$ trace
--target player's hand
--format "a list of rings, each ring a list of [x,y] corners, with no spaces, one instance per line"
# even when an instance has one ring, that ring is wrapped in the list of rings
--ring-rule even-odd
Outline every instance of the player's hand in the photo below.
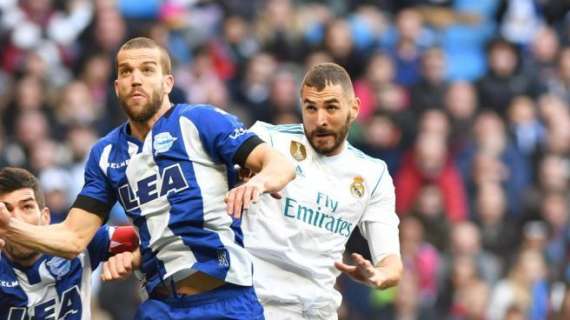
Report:
[[[357,253],[353,253],[351,256],[356,265],[349,265],[342,262],[335,262],[335,267],[340,271],[346,274],[354,280],[369,286],[377,288],[383,288],[384,284],[387,279],[387,275],[380,269],[374,266],[370,261],[366,259],[361,255]]]
[[[103,281],[120,280],[128,278],[132,274],[133,270],[139,267],[141,263],[141,257],[140,252],[141,251],[137,250],[133,252],[126,251],[115,255],[109,258],[103,265],[103,269],[101,274],[101,278]]]
[[[264,183],[255,177],[253,177],[246,182],[234,188],[227,193],[224,200],[226,204],[228,214],[229,214],[238,220],[241,216],[243,211],[248,209],[253,203],[257,202],[261,193],[265,192]]]

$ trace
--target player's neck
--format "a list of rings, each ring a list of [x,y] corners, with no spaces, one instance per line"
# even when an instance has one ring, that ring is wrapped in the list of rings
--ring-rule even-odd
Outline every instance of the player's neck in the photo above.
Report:
[[[145,140],[146,136],[150,131],[154,125],[172,106],[172,105],[167,96],[163,101],[163,102],[160,108],[156,114],[152,116],[152,118],[144,122],[133,121],[129,119],[130,135],[137,139],[141,141]]]

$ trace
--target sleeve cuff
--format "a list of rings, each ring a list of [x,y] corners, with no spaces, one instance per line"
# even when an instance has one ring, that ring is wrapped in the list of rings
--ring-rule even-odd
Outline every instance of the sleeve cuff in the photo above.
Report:
[[[249,155],[255,148],[256,147],[261,144],[265,142],[256,135],[253,135],[244,142],[241,145],[235,154],[233,159],[235,163],[239,165],[243,168]]]
[[[106,223],[108,218],[111,207],[110,205],[94,198],[89,197],[82,195],[78,195],[75,201],[71,207],[84,210],[94,214],[100,217],[103,221],[103,223]]]

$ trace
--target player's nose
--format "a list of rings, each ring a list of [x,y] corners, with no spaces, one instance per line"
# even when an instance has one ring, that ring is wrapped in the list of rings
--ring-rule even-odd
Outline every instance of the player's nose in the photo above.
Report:
[[[327,126],[328,122],[328,116],[325,111],[321,110],[319,110],[317,114],[317,124],[320,126]]]

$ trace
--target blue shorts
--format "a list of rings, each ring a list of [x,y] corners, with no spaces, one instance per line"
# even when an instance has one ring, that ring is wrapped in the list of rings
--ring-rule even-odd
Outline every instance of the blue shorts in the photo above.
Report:
[[[223,319],[264,320],[263,309],[258,300],[253,287],[247,287],[228,284],[205,293],[194,295],[164,298],[150,298],[141,304],[134,319],[139,320],[160,320],[165,319],[180,320],[185,319],[216,320]]]

